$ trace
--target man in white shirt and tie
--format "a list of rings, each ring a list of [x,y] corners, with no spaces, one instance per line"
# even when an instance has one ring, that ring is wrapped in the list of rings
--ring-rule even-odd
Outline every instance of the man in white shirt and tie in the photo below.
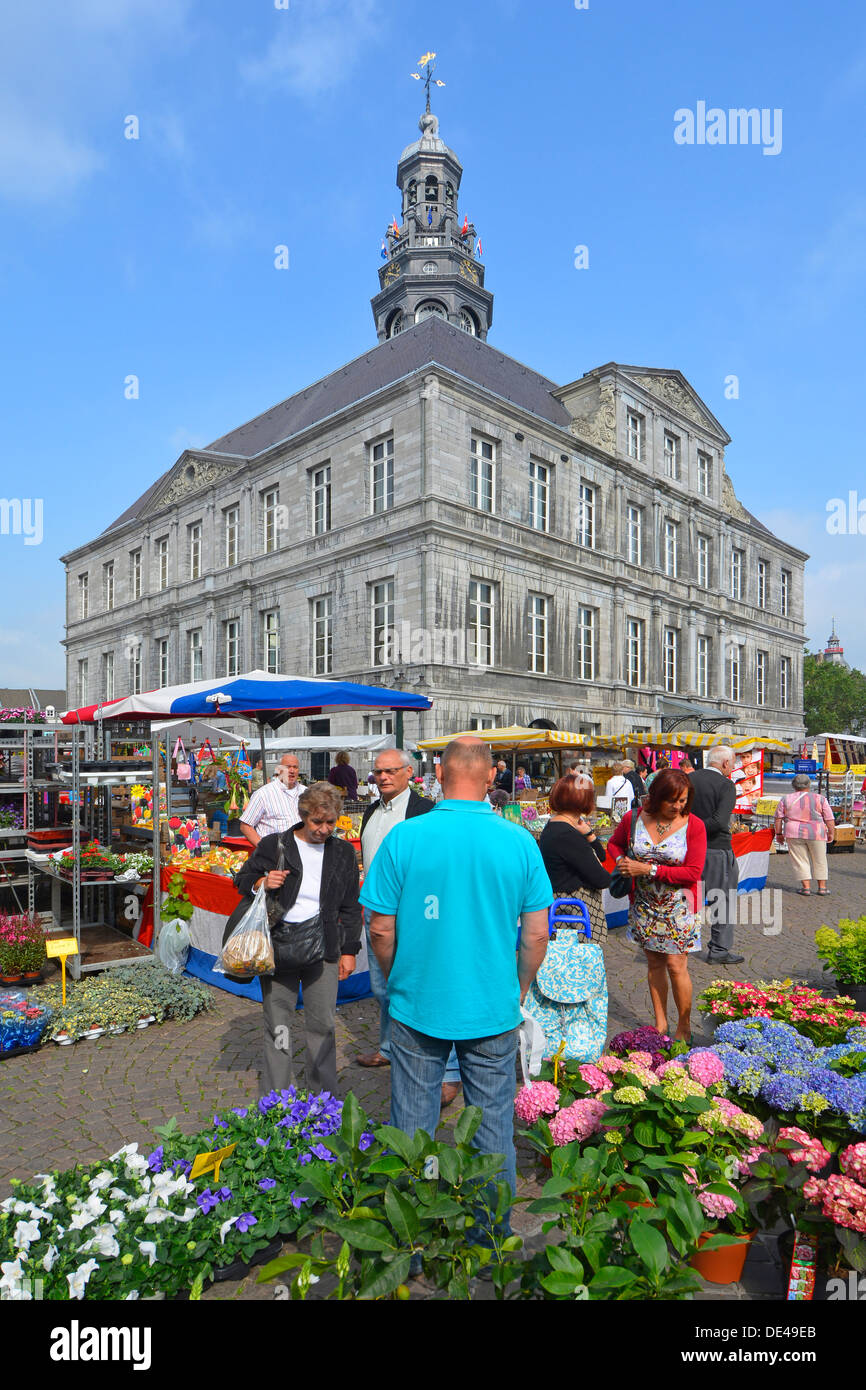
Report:
[[[403,750],[389,749],[378,754],[374,764],[374,775],[380,797],[365,810],[361,826],[363,869],[367,873],[379,848],[392,829],[407,819],[433,810],[434,802],[417,794],[409,785],[414,769],[413,758]],[[390,1035],[387,982],[370,947],[368,917],[364,912],[364,925],[367,944],[371,989],[380,1009],[380,1036],[377,1052],[356,1057],[357,1064],[366,1067],[380,1067],[389,1065]],[[459,1070],[456,1066],[456,1056],[451,1056],[442,1089],[442,1103],[449,1104],[455,1099],[460,1085]]]
[[[270,834],[281,833],[299,823],[301,819],[298,809],[298,800],[305,788],[300,782],[299,761],[295,754],[287,753],[282,758],[273,778],[253,793],[241,817],[241,831],[254,850],[262,838]]]

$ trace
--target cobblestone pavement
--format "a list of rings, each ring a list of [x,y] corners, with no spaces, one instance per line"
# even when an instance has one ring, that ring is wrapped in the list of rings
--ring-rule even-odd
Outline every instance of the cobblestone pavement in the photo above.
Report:
[[[257,1097],[261,1025],[260,1006],[215,989],[213,1010],[187,1024],[170,1024],[62,1048],[51,1044],[33,1054],[8,1059],[0,1064],[0,1199],[9,1194],[9,1178],[94,1161],[130,1141],[151,1142],[154,1128],[174,1115],[187,1133],[203,1127],[217,1109]],[[800,897],[787,856],[771,856],[764,924],[740,925],[735,945],[746,958],[741,966],[713,969],[693,955],[691,966],[696,995],[719,974],[748,979],[796,977],[818,987],[826,983],[812,945],[816,927],[866,912],[866,853],[830,856],[830,898]],[[374,1120],[388,1119],[389,1072],[357,1067],[355,1055],[375,1050],[378,1036],[378,1010],[372,998],[342,1007],[338,1012],[337,1049],[342,1093],[352,1090]],[[643,959],[618,930],[610,937],[606,951],[610,1006],[610,1033],[652,1021]],[[773,1237],[764,1237],[752,1246],[742,1284],[723,1289],[709,1284],[699,1298],[783,1298],[782,1275]],[[273,1298],[273,1290],[248,1280],[217,1285],[205,1292],[205,1298]],[[531,1150],[519,1151],[519,1197],[530,1199],[541,1189]],[[517,1205],[514,1227],[531,1246],[539,1240],[540,1221]],[[698,1013],[693,1018],[695,1042],[710,1040],[711,1032]],[[296,1066],[302,1068],[301,1029],[297,1032]],[[445,1125],[453,1125],[460,1102],[446,1114]],[[487,1286],[482,1286],[478,1297],[492,1296]]]

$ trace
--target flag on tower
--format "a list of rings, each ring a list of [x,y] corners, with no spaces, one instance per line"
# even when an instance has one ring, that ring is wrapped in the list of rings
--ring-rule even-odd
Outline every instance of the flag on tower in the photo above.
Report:
[[[468,233],[469,229],[468,219],[468,215],[465,215],[463,225],[461,229],[461,236],[465,237]]]
[[[398,225],[395,217],[392,221],[392,225],[395,236],[399,237],[400,233]]]
[[[432,226],[433,222],[433,218],[432,209],[428,208],[427,218],[428,226]]]
[[[383,240],[381,244],[381,248],[380,253],[382,259],[387,261],[388,257],[385,241]]]
[[[479,238],[476,245],[476,255],[482,258],[483,254],[483,250],[482,246],[481,239]]]

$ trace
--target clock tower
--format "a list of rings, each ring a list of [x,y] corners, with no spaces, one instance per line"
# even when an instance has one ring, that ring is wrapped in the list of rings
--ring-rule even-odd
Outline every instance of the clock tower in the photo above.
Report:
[[[397,166],[397,185],[402,199],[402,224],[389,226],[385,244],[386,258],[379,271],[380,289],[371,301],[379,342],[383,342],[433,314],[471,334],[485,340],[492,320],[493,295],[484,288],[484,267],[479,258],[476,227],[458,213],[458,197],[463,168],[458,158],[439,136],[438,118],[427,109],[418,122],[422,137],[404,150]]]

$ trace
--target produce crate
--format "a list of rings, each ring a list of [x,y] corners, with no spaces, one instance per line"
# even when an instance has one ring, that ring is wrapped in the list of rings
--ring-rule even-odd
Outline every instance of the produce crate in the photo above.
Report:
[[[837,825],[835,841],[828,845],[828,852],[854,852],[856,840],[856,826],[847,824]]]

